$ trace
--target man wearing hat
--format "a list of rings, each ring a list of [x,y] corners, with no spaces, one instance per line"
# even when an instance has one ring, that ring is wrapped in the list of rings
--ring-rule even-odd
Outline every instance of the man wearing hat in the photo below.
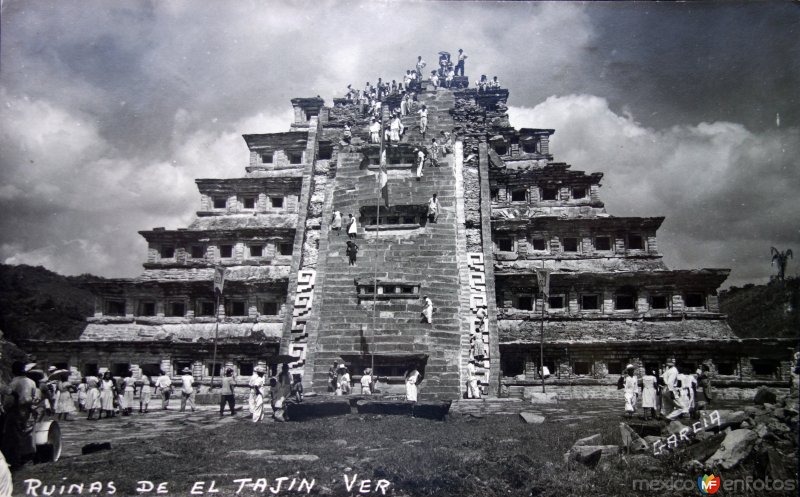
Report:
[[[193,387],[193,377],[191,373],[191,368],[185,367],[182,371],[181,382],[182,380],[181,399],[181,406],[180,411],[184,413],[187,402],[188,402],[193,413],[195,410],[194,397],[195,391]]]
[[[257,366],[254,370],[254,375],[249,382],[250,392],[249,403],[252,416],[253,422],[259,422],[263,417],[263,400],[265,381],[265,369],[261,366]]]
[[[667,416],[675,409],[676,385],[678,374],[674,359],[667,359],[667,370],[663,373],[662,378],[664,383],[664,387],[662,391],[662,415]]]
[[[49,379],[49,378],[57,369],[54,365],[47,368],[47,378],[43,378],[40,382],[39,387],[43,406],[46,410],[47,414],[52,414],[55,412],[56,396],[57,391],[56,386],[57,382]]]
[[[33,428],[35,421],[34,406],[39,397],[38,390],[35,382],[26,376],[27,369],[31,369],[24,362],[17,361],[12,364],[13,378],[8,386],[14,401],[6,413],[2,443],[0,447],[12,468],[20,466],[35,454],[36,449],[33,439]]]

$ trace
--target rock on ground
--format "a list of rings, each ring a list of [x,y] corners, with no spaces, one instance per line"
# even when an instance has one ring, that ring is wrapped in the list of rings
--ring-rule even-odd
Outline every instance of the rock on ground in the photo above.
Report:
[[[775,404],[777,400],[777,395],[775,391],[767,387],[759,387],[754,397],[754,403],[762,405],[766,403]]]
[[[520,415],[524,421],[528,424],[540,424],[545,421],[545,417],[538,414],[533,413],[529,412],[520,412]]]
[[[736,466],[748,456],[754,447],[758,437],[753,431],[745,429],[731,431],[727,434],[720,447],[706,462],[706,466],[719,466],[725,469],[730,469]]]
[[[589,456],[594,457],[593,453],[599,450],[602,456],[610,456],[619,454],[619,446],[613,445],[585,445],[581,446],[573,446],[568,452],[564,454],[564,462],[575,461],[586,463],[583,461],[591,460]]]
[[[620,424],[620,428],[623,444],[630,452],[642,452],[648,450],[648,445],[632,428],[622,421]]]
[[[573,446],[596,445],[600,445],[602,442],[602,438],[600,434],[595,434],[590,436],[580,439],[575,442]]]

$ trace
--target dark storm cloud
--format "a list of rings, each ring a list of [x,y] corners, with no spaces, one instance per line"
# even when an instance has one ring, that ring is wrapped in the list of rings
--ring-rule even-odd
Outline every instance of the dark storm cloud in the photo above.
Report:
[[[4,261],[40,263],[65,273],[92,272],[109,276],[132,276],[140,271],[146,247],[136,231],[157,226],[177,227],[188,223],[199,202],[193,178],[242,176],[248,153],[239,134],[288,130],[291,117],[289,99],[296,96],[338,97],[349,82],[361,88],[366,80],[401,78],[419,54],[432,63],[438,50],[466,49],[468,76],[495,75],[511,90],[511,105],[529,109],[553,96],[573,96],[533,112],[549,122],[535,122],[540,127],[560,127],[556,148],[580,169],[608,171],[608,203],[631,215],[666,214],[663,237],[678,240],[673,261],[684,267],[717,264],[711,245],[738,239],[730,259],[753,257],[757,236],[788,245],[798,239],[782,220],[790,203],[782,195],[796,184],[790,171],[783,178],[769,167],[786,167],[792,161],[774,152],[780,140],[797,139],[784,128],[797,125],[797,9],[790,5],[600,4],[483,2],[3,2],[0,84],[2,111],[0,138],[0,228],[6,233],[0,253]],[[732,155],[715,157],[714,163],[732,169],[715,195],[693,195],[694,213],[676,208],[675,199],[651,188],[681,162],[728,149]],[[607,136],[601,122],[615,131],[627,165],[619,170],[597,162],[597,158],[617,159],[596,136]],[[636,161],[654,161],[654,179],[634,173]],[[730,236],[706,229],[708,222],[737,228]],[[704,135],[700,122],[713,123],[718,142]],[[577,95],[596,96],[603,105],[589,108]],[[777,111],[784,127],[768,135]],[[750,177],[732,171],[744,164],[752,170]],[[733,140],[737,145],[719,144],[720,136]],[[736,207],[741,198],[750,206],[746,211]],[[685,141],[696,144],[698,151],[685,149]],[[721,120],[741,127],[720,128]]]

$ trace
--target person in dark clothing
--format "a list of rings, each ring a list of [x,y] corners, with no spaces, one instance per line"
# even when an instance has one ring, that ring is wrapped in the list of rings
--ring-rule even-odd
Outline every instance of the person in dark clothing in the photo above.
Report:
[[[347,242],[346,254],[348,257],[350,266],[356,266],[357,253],[359,248],[357,244],[355,244],[352,240],[348,240]]]

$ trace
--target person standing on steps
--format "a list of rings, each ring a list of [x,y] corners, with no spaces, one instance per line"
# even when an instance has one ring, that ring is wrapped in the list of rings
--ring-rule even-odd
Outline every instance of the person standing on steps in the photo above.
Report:
[[[422,318],[422,322],[426,322],[432,325],[432,316],[434,308],[431,300],[426,294],[423,298],[424,302],[424,306],[421,312]]]
[[[351,266],[356,266],[357,253],[359,249],[358,245],[351,240],[347,241],[346,255],[348,256],[349,264]]]
[[[439,160],[441,153],[441,146],[437,142],[436,138],[432,138],[431,151],[431,159],[430,157],[431,166],[436,167],[440,167]]]
[[[437,223],[439,214],[441,207],[439,201],[437,197],[437,193],[434,193],[428,203],[427,208],[427,214],[429,222],[433,223]]]
[[[465,64],[465,60],[467,57],[467,55],[463,53],[463,49],[458,49],[458,60],[454,71],[454,75],[459,75],[460,70],[460,76],[464,76]]]
[[[349,216],[347,232],[350,239],[356,238],[357,234],[357,222],[352,213],[350,213]]]
[[[421,381],[419,372],[415,366],[411,366],[405,373],[406,392],[407,401],[413,403],[417,403],[418,391],[418,385]],[[412,408],[412,417],[413,415],[413,406]]]
[[[419,148],[415,148],[414,151],[416,157],[417,167],[416,173],[417,181],[420,181],[420,179],[423,175],[422,168],[423,170],[423,166],[425,159],[425,153]]]
[[[380,143],[380,130],[381,126],[376,117],[372,117],[372,122],[369,127],[370,137],[371,143],[376,144]]]
[[[389,133],[390,141],[395,144],[399,143],[401,134],[402,124],[400,119],[398,115],[395,115],[391,120]]]
[[[470,360],[468,364],[468,387],[467,398],[472,399],[481,399],[481,392],[479,387],[476,367],[475,360]]]
[[[422,60],[422,56],[420,55],[416,64],[416,78],[418,82],[421,82],[422,78],[422,71],[426,66],[426,62]]]
[[[339,237],[342,225],[342,213],[338,210],[334,210],[332,217],[331,224],[331,228]]]
[[[427,108],[425,104],[423,104],[418,112],[419,117],[419,121],[420,133],[424,136],[426,132],[428,123],[428,113]]]

